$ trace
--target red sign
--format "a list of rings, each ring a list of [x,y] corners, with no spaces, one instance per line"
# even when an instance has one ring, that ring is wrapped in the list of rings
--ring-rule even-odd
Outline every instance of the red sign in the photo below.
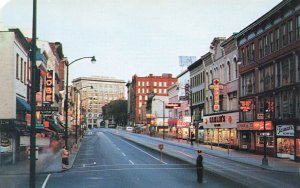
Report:
[[[46,95],[45,97],[45,101],[52,103],[53,99],[52,97],[53,95],[53,70],[49,70],[47,73],[46,78],[46,86],[45,91]]]
[[[251,110],[251,108],[252,100],[246,100],[244,101],[240,101],[240,110],[244,112],[247,112]]]
[[[170,103],[166,104],[165,108],[170,109],[176,109],[180,108],[181,104],[179,103]]]
[[[212,92],[214,97],[213,98],[213,111],[217,112],[220,111],[220,107],[219,102],[220,102],[219,100],[220,90],[224,89],[224,86],[220,84],[220,83],[219,79],[213,79],[213,81],[211,85],[209,85],[209,88]]]

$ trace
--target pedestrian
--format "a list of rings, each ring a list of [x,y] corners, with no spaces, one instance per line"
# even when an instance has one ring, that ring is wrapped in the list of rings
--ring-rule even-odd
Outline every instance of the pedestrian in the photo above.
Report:
[[[193,132],[191,134],[191,145],[193,145],[193,141],[195,136]]]
[[[61,153],[62,161],[62,167],[63,169],[67,169],[67,167],[69,164],[69,159],[68,161],[69,153],[65,145]]]
[[[197,177],[197,181],[200,183],[204,182],[203,181],[203,159],[202,152],[201,150],[197,150],[198,155],[197,158],[196,163]]]

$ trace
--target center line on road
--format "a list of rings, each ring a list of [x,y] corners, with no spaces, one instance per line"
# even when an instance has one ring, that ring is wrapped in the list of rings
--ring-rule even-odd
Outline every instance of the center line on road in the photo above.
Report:
[[[125,158],[126,155],[126,153],[125,155],[122,151],[122,154]]]
[[[42,186],[42,188],[45,188],[48,180],[49,180],[49,179],[51,175],[52,174],[48,174]]]
[[[130,159],[129,161],[133,166],[134,164]]]

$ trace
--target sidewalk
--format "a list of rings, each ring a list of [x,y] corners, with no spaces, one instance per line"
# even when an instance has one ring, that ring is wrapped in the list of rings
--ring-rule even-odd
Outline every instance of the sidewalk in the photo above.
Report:
[[[36,172],[37,174],[50,173],[55,173],[64,171],[69,169],[72,167],[81,144],[82,143],[78,142],[78,147],[73,149],[70,153],[68,169],[62,169],[61,156],[61,150],[55,153],[50,149],[38,154],[38,160],[36,160]],[[30,160],[24,159],[24,160],[16,162],[16,164],[12,165],[1,165],[0,168],[0,175],[29,175],[30,173]]]
[[[212,150],[210,145],[198,144],[194,143],[193,147],[190,143],[184,142],[179,142],[176,140],[164,140],[158,137],[149,137],[151,136],[141,134],[125,133],[124,135],[126,138],[141,144],[146,145],[154,149],[159,150],[157,146],[159,143],[163,143],[177,147],[182,148],[184,153],[189,154],[180,158],[189,162],[194,163],[197,156],[195,151],[199,149],[203,151],[204,155],[208,155],[225,158],[234,161],[241,163],[255,166],[263,168],[268,170],[284,172],[300,173],[300,163],[287,159],[283,159],[267,156],[268,162],[268,166],[262,166],[262,161],[263,155],[259,155],[243,151],[221,148],[223,147],[212,146]],[[175,154],[171,152],[166,149],[162,152],[165,152],[170,155],[174,155]],[[143,142],[139,137],[147,138],[147,141]],[[180,156],[176,153],[174,157]],[[148,141],[151,140],[151,142]]]

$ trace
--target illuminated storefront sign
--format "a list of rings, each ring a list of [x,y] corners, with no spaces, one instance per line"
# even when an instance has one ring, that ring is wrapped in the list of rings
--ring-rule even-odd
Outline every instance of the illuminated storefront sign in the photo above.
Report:
[[[239,113],[237,112],[233,112],[235,113],[229,113],[221,115],[209,116],[204,116],[203,119],[203,124],[204,128],[213,128],[217,127],[224,128],[236,128],[236,122],[238,119]]]
[[[279,136],[294,136],[294,125],[277,125],[276,128],[276,135]]]
[[[240,110],[244,112],[247,112],[251,110],[251,106],[252,102],[251,100],[243,100],[245,101],[240,101]]]
[[[213,79],[213,81],[211,85],[209,85],[209,88],[212,92],[214,97],[213,98],[213,111],[216,112],[220,111],[220,103],[219,105],[220,101],[219,97],[220,93],[220,90],[224,89],[224,86],[220,84],[220,83],[219,79]]]
[[[264,122],[262,121],[258,121],[254,122],[240,123],[237,124],[237,129],[240,130],[264,130]],[[268,130],[273,130],[272,122],[270,121],[266,121],[265,126],[267,131]]]
[[[46,95],[45,97],[45,101],[48,102],[52,103],[53,99],[53,70],[48,70],[46,77],[46,86],[45,91]]]

